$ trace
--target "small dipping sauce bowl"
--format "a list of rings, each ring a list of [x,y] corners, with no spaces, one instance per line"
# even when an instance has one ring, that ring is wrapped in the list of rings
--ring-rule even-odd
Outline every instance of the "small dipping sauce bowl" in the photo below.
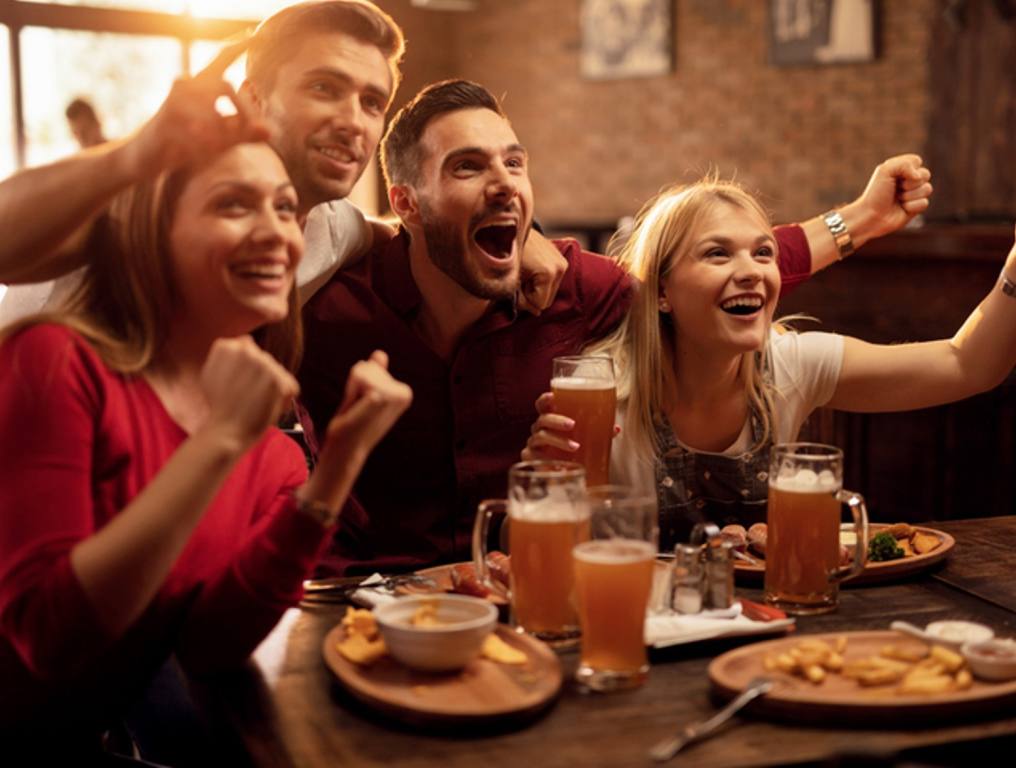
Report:
[[[942,645],[958,651],[965,643],[978,643],[992,639],[994,635],[992,628],[973,622],[948,620],[932,622],[923,629],[904,621],[893,621],[890,625],[890,629],[902,632],[918,638],[928,643]]]
[[[961,650],[975,676],[981,679],[991,681],[1002,681],[1016,679],[1016,641],[1009,639],[994,638],[985,641],[965,643]]]
[[[393,658],[411,669],[432,672],[445,672],[460,669],[479,654],[483,641],[496,628],[498,613],[496,606],[484,599],[458,595],[428,595],[424,596],[403,597],[374,609],[374,615],[388,651]],[[416,626],[411,623],[413,617],[423,606],[432,603],[436,604],[436,625]]]
[[[979,643],[991,640],[994,636],[993,630],[985,625],[964,621],[937,621],[926,625],[925,634],[929,636],[935,641],[951,646],[957,649],[968,643]]]

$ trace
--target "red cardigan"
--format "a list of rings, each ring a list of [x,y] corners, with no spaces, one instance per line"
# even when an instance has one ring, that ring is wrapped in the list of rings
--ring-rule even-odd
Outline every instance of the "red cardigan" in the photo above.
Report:
[[[0,725],[48,720],[74,730],[99,731],[116,716],[172,652],[191,673],[211,670],[241,662],[301,595],[301,581],[312,567],[328,531],[295,509],[289,493],[306,479],[306,466],[297,445],[274,428],[240,460],[205,513],[152,603],[134,625],[118,638],[104,632],[71,567],[69,554],[73,546],[105,525],[143,489],[186,438],[142,377],[121,375],[110,370],[83,338],[60,325],[36,325],[4,342],[0,351]]]

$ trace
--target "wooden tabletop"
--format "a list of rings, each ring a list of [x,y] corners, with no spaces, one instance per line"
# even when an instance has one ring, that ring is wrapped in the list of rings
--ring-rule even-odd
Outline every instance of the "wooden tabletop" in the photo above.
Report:
[[[258,650],[246,669],[204,686],[204,701],[220,733],[234,739],[256,766],[476,766],[547,767],[648,765],[647,748],[681,726],[715,713],[705,668],[715,655],[743,643],[729,641],[680,646],[653,655],[649,683],[635,691],[605,695],[583,694],[567,682],[558,703],[531,724],[505,731],[422,732],[385,720],[348,698],[321,659],[322,638],[344,613],[343,606],[291,610]],[[886,628],[892,620],[902,618],[920,625],[943,618],[975,620],[992,626],[998,635],[1016,635],[1016,589],[998,576],[1016,546],[1016,519],[998,519],[931,524],[953,534],[958,542],[950,563],[936,572],[899,583],[843,590],[837,613],[798,619],[798,634]],[[916,748],[935,748],[931,759],[943,749],[974,757],[990,738],[1016,742],[1016,712],[1000,712],[997,718],[903,729],[887,722],[882,729],[837,728],[834,724],[811,726],[746,717],[713,738],[683,751],[674,765],[745,766],[812,762],[859,750],[889,755]],[[576,653],[560,657],[568,680],[577,663]],[[745,597],[760,599],[758,590],[739,590]]]
[[[954,554],[941,569],[934,572],[934,578],[942,582],[1016,613],[1016,581],[1013,577],[1013,565],[1016,560],[1016,517],[1006,516],[1002,517],[961,520],[933,523],[934,527],[952,534],[957,542]]]

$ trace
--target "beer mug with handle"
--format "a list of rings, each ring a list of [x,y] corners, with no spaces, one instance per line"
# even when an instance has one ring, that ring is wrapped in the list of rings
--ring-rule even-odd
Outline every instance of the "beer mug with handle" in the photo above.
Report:
[[[766,601],[792,614],[812,614],[833,611],[838,603],[838,588],[841,581],[862,571],[865,565],[868,534],[868,519],[863,496],[842,489],[843,453],[836,447],[814,443],[785,443],[773,446],[770,460],[764,597]],[[840,565],[840,504],[846,504],[852,515],[857,544],[850,565]]]
[[[510,583],[509,596],[514,623],[518,631],[527,632],[558,647],[575,644],[579,635],[579,624],[574,599],[574,581],[571,552],[574,545],[589,538],[589,518],[584,468],[577,463],[560,461],[533,461],[514,464],[509,472],[508,499],[485,500],[479,505],[473,533],[473,558],[478,579],[489,588],[494,588],[487,557],[492,520],[501,520],[507,527],[507,535],[502,530],[501,541],[506,542],[510,561]]]

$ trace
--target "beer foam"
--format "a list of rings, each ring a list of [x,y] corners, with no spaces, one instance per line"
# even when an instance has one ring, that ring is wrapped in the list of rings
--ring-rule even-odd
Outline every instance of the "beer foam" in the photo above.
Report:
[[[573,551],[574,557],[579,560],[600,565],[620,565],[654,559],[656,554],[656,548],[652,543],[635,539],[627,539],[615,538],[609,539],[595,540],[584,542],[576,546]]]
[[[516,519],[537,522],[569,522],[587,519],[589,515],[588,502],[583,498],[578,499],[571,497],[563,487],[550,487],[546,497],[540,499],[518,498],[510,498],[509,503],[509,516]]]
[[[819,474],[807,468],[798,469],[783,467],[777,477],[773,479],[771,485],[781,491],[786,492],[801,493],[834,492],[840,490],[841,484],[837,481],[833,472],[829,470],[822,470]]]
[[[574,390],[609,390],[614,389],[614,383],[609,380],[585,377],[556,377],[551,380],[551,389]]]

